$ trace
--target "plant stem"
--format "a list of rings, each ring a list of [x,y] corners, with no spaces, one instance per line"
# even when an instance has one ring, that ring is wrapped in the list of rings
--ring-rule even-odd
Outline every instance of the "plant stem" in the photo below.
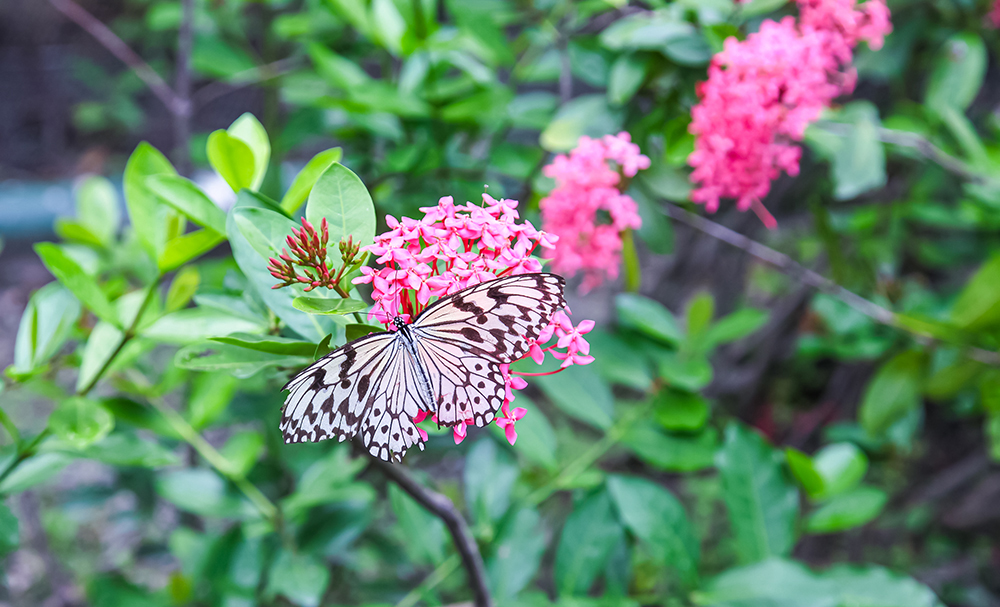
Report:
[[[469,585],[473,592],[475,607],[491,607],[492,603],[487,584],[487,578],[479,548],[466,522],[449,498],[441,494],[423,487],[409,476],[402,466],[394,465],[376,458],[371,458],[371,465],[379,470],[430,512],[442,520],[452,535],[453,541],[468,575]]]
[[[414,607],[420,600],[423,594],[431,590],[443,581],[460,566],[461,562],[460,556],[456,554],[449,557],[430,573],[419,586],[415,588],[404,596],[396,605],[396,607]]]

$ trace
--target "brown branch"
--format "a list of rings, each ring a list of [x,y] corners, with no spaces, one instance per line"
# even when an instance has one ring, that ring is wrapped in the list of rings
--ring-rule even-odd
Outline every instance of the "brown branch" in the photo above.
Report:
[[[119,37],[100,21],[72,0],[49,0],[50,4],[58,11],[85,30],[110,52],[134,71],[137,75],[161,101],[173,116],[183,112],[183,103],[162,77],[137,54]]]
[[[491,607],[492,601],[489,592],[484,564],[476,542],[472,535],[466,522],[454,505],[447,497],[424,487],[411,478],[400,465],[394,465],[376,458],[371,458],[371,464],[380,471],[434,515],[442,520],[450,532],[469,579],[469,585],[473,591],[475,607]]]
[[[895,313],[843,287],[831,280],[803,266],[788,256],[751,239],[728,228],[670,203],[664,201],[663,208],[668,216],[719,240],[742,250],[796,280],[838,299],[859,312],[881,324],[894,327],[911,333],[921,343],[927,344],[939,341],[923,335],[915,334],[908,328],[899,323]],[[966,346],[966,354],[972,359],[993,366],[1000,366],[1000,353],[994,352],[980,348]]]

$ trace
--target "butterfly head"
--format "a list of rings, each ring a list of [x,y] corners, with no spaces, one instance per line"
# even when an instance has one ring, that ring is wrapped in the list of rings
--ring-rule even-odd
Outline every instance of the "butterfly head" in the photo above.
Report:
[[[396,316],[392,321],[395,326],[397,330],[402,328],[407,324],[404,319],[400,316]]]

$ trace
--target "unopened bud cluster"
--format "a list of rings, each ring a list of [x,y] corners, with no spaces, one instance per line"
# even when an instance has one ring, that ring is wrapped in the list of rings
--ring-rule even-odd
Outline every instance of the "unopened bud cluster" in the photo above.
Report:
[[[271,287],[275,289],[298,284],[303,285],[306,293],[320,286],[336,290],[344,275],[361,264],[358,260],[360,245],[354,243],[351,236],[339,243],[342,265],[336,272],[331,272],[331,268],[327,266],[327,246],[329,242],[329,231],[326,219],[322,219],[319,232],[307,219],[302,218],[302,228],[292,228],[292,235],[286,238],[288,249],[283,249],[278,258],[270,258],[268,269],[273,277],[283,282]]]

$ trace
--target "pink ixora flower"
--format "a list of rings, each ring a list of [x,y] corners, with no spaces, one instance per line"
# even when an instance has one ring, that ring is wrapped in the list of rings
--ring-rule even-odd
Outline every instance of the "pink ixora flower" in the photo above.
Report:
[[[540,272],[543,263],[532,255],[540,248],[551,253],[558,239],[556,235],[537,230],[527,221],[519,221],[518,201],[494,198],[484,193],[482,207],[472,204],[456,205],[451,197],[442,197],[436,206],[421,208],[424,218],[418,219],[386,217],[389,231],[376,237],[374,244],[363,248],[376,257],[379,268],[363,267],[361,275],[352,282],[372,284],[374,303],[368,317],[393,329],[389,322],[397,317],[409,320],[417,316],[432,300],[501,276]],[[522,408],[509,409],[516,390],[523,389],[528,383],[520,376],[545,375],[558,372],[573,364],[588,364],[593,361],[584,335],[594,327],[593,321],[586,320],[574,327],[567,314],[561,311],[555,314],[548,326],[539,328],[539,337],[531,343],[528,356],[540,365],[548,352],[563,362],[558,370],[547,373],[519,373],[510,371],[508,364],[500,365],[506,388],[505,398],[496,422],[512,445],[516,439],[514,424],[527,412]],[[467,425],[475,423],[471,418],[453,426],[454,443],[459,444],[467,436]],[[629,157],[630,150],[619,147],[613,153],[625,163],[637,161]],[[413,422],[437,421],[434,415],[421,411]],[[426,432],[418,427],[422,439],[427,440]]]
[[[767,20],[743,42],[731,37],[725,41],[723,50],[713,58],[708,70],[708,80],[697,85],[699,102],[692,110],[691,133],[695,135],[695,149],[687,161],[694,169],[690,178],[699,185],[691,194],[692,201],[705,204],[708,212],[716,212],[721,198],[735,198],[740,211],[753,209],[770,229],[777,223],[760,202],[769,193],[771,181],[783,171],[793,176],[798,173],[801,150],[797,145],[806,129],[835,98],[852,90],[857,76],[849,67],[854,47],[863,39],[874,49],[880,48],[885,35],[891,31],[889,12],[883,0],[869,0],[858,7],[855,0],[798,0],[800,18],[786,17],[779,22]]]
[[[559,155],[543,169],[544,174],[556,180],[556,187],[540,203],[544,229],[560,238],[552,261],[553,269],[567,275],[584,272],[583,290],[588,290],[600,284],[605,278],[614,279],[618,275],[622,245],[621,235],[624,230],[641,228],[641,221],[635,201],[623,192],[623,177],[633,178],[639,170],[650,167],[650,161],[631,140],[627,131],[614,136],[608,135],[599,139],[581,137],[577,147],[568,155]],[[607,213],[608,221],[599,220],[600,212]]]

